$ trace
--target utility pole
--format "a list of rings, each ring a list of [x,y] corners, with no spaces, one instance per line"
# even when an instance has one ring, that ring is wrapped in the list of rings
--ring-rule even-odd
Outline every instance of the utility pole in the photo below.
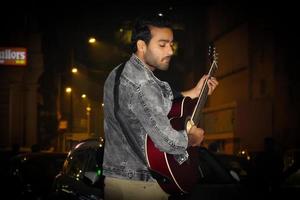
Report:
[[[70,83],[72,90],[70,94],[70,117],[69,121],[70,125],[70,133],[74,132],[73,131],[73,97],[74,89],[73,78],[73,74],[71,73],[70,72],[72,69],[74,65],[74,49],[75,48],[71,47],[70,54],[70,69],[67,71],[69,71],[70,75]]]
[[[87,133],[90,134],[90,113],[91,109],[89,106],[86,108],[87,114],[86,112],[87,116]]]

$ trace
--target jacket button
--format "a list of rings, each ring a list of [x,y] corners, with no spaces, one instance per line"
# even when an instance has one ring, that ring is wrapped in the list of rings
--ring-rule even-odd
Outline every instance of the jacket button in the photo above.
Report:
[[[128,172],[128,176],[131,180],[133,176],[133,172],[131,171]]]

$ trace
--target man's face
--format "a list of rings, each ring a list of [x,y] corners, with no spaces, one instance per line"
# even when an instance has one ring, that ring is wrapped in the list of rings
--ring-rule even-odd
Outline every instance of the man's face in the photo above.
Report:
[[[171,29],[169,28],[164,28],[152,27],[150,28],[152,37],[149,43],[146,47],[146,51],[144,53],[144,62],[149,66],[151,70],[157,69],[162,70],[166,70],[168,69],[170,60],[173,54],[173,33]]]

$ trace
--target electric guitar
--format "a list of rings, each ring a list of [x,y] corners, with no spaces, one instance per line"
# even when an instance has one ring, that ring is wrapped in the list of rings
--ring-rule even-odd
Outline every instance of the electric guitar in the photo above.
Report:
[[[188,160],[181,164],[176,161],[172,154],[165,153],[156,148],[152,140],[147,133],[145,143],[146,159],[147,157],[148,167],[157,175],[154,176],[163,190],[167,193],[172,194],[182,194],[191,192],[194,186],[198,183],[201,178],[201,169],[199,166],[199,158],[198,147],[188,147],[187,150],[189,156]],[[207,99],[208,91],[208,79],[213,76],[218,67],[217,64],[217,56],[215,48],[210,47],[209,52],[210,58],[212,55],[211,64],[208,74],[208,78],[205,82],[198,98],[192,99],[189,97],[184,97],[173,101],[172,107],[168,115],[168,117],[172,126],[175,130],[186,130],[187,124],[199,126],[201,112]]]

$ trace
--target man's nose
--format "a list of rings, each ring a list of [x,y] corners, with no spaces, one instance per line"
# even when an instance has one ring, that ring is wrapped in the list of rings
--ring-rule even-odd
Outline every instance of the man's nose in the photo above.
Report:
[[[168,49],[168,55],[171,56],[174,54],[174,51],[171,45],[170,45]]]

